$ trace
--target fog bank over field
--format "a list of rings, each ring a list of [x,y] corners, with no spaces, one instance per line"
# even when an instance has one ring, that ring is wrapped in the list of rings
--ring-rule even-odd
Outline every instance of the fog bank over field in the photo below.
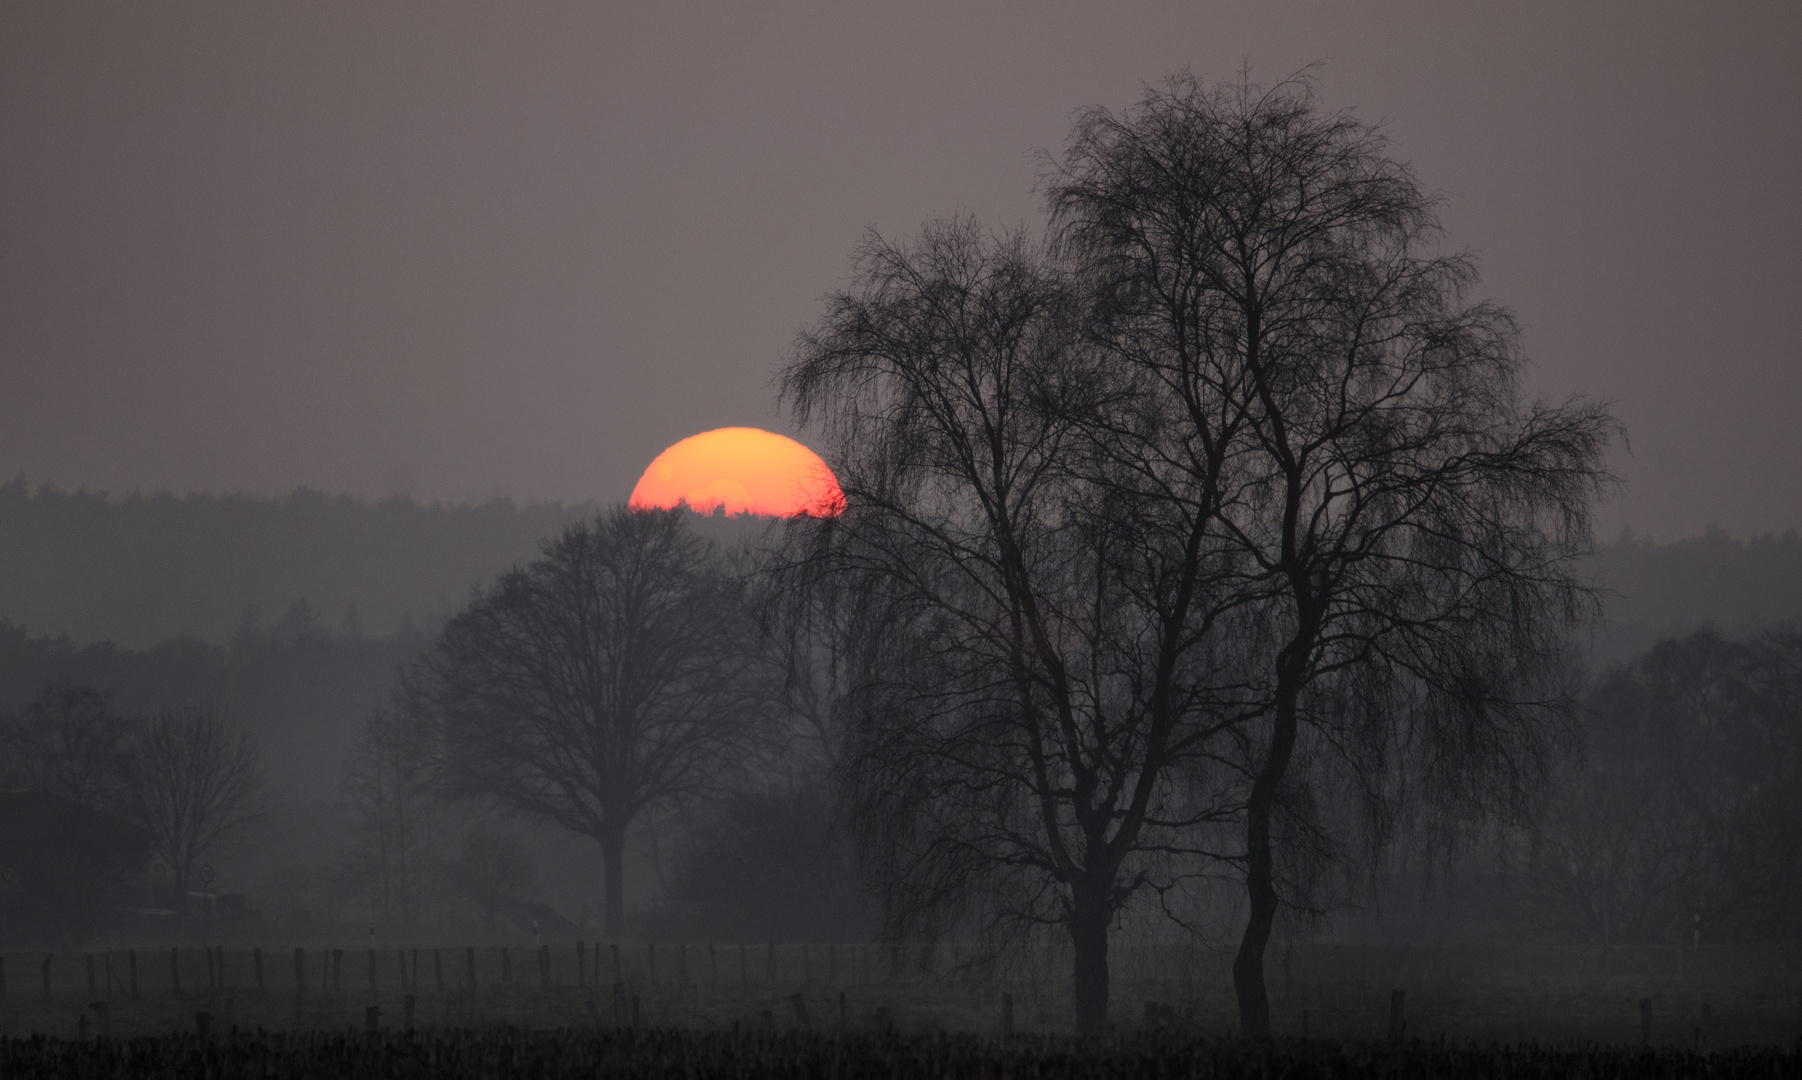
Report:
[[[33,634],[144,650],[175,637],[223,645],[247,633],[312,631],[354,638],[425,630],[467,601],[471,589],[538,551],[541,542],[599,509],[595,505],[494,500],[478,505],[419,504],[407,498],[373,502],[301,488],[283,498],[169,494],[113,496],[30,485],[20,477],[0,489],[0,618]],[[1793,533],[1740,538],[1712,529],[1703,535],[1660,544],[1627,531],[1600,546],[1593,563],[1596,580],[1607,591],[1605,620],[1593,630],[1592,658],[1602,665],[1626,659],[1660,639],[1711,624],[1734,636],[1802,615],[1802,539]]]

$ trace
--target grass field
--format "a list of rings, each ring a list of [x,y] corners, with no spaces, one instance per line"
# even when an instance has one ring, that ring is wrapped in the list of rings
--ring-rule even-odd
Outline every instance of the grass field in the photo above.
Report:
[[[0,1039],[0,1075],[11,1077],[216,1078],[253,1077],[272,1080],[294,1077],[483,1078],[697,1077],[919,1080],[1178,1078],[1281,1078],[1285,1080],[1468,1077],[1771,1080],[1802,1076],[1802,1057],[1773,1047],[1713,1052],[1568,1047],[1459,1045],[1408,1041],[1382,1043],[1281,1040],[1257,1044],[1156,1031],[1106,1037],[851,1034],[653,1029],[610,1032],[492,1027],[378,1034],[237,1032],[215,1037],[181,1034],[121,1040]]]
[[[622,946],[618,952],[571,944],[534,948],[255,949],[245,947],[5,953],[0,1033],[68,1038],[105,1031],[121,1038],[195,1030],[197,1013],[208,1013],[216,1030],[362,1031],[374,1005],[380,1030],[395,1031],[412,1027],[519,1027],[595,1030],[636,1027],[704,1031],[752,1030],[999,1034],[1006,997],[1013,1001],[1013,1029],[1018,1033],[1062,1034],[1073,1027],[1066,954],[1059,949],[999,962],[968,946],[890,953],[874,946]],[[1407,1036],[1429,1041],[1639,1044],[1643,1035],[1640,1001],[1650,1001],[1650,1042],[1661,1046],[1717,1048],[1747,1044],[1792,1045],[1802,1033],[1802,947],[1784,946],[1613,950],[1476,946],[1384,947],[1302,945],[1272,950],[1268,971],[1278,1036],[1342,1041],[1385,1037],[1393,990],[1403,990]],[[1237,1022],[1226,951],[1176,945],[1116,946],[1111,1013],[1115,1030],[1126,1034],[1154,1022],[1192,1036],[1231,1037]]]

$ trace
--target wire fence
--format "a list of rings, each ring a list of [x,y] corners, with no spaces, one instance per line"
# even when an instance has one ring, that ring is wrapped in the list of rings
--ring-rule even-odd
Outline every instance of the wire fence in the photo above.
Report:
[[[0,950],[0,1001],[78,993],[105,997],[216,992],[232,989],[310,993],[442,993],[473,988],[634,987],[793,987],[918,982],[1059,986],[1069,981],[1073,958],[1068,945],[998,951],[976,944],[598,943],[580,941],[533,945],[393,945],[349,947],[188,946],[89,950]],[[1276,943],[1266,955],[1266,976],[1274,988],[1294,983],[1479,981],[1500,985],[1606,978],[1786,978],[1802,973],[1802,943],[1705,946],[1699,949],[1662,946],[1614,947],[1491,945],[1377,946]],[[1115,984],[1154,984],[1195,993],[1231,983],[1232,949],[1218,944],[1136,943],[1110,947],[1110,975]]]

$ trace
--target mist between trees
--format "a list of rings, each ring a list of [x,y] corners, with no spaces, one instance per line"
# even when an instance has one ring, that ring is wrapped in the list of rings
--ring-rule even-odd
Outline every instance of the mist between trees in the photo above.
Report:
[[[253,750],[215,713],[126,723],[93,691],[54,686],[10,723],[9,784],[56,803],[7,835],[106,830],[113,856],[37,867],[88,889],[42,937],[169,935],[508,939],[957,943],[987,956],[1067,954],[1077,1027],[1100,1031],[1109,1017],[1113,939],[1227,942],[1240,1034],[1270,1035],[1269,947],[1355,929],[1361,912],[1450,906],[1411,920],[1457,934],[1628,944],[1792,936],[1799,885],[1797,635],[1781,628],[1739,643],[1705,631],[1589,679],[1577,648],[1604,599],[1590,585],[1589,505],[1612,482],[1600,463],[1617,427],[1599,404],[1524,399],[1518,333],[1507,310],[1478,298],[1475,263],[1445,245],[1431,197],[1368,124],[1321,108],[1308,82],[1208,84],[1171,79],[1124,113],[1083,112],[1062,155],[1045,159],[1043,233],[996,233],[968,220],[935,221],[904,242],[871,235],[854,254],[854,279],[799,336],[779,383],[847,493],[843,515],[768,526],[674,511],[607,510],[544,540],[537,555],[485,581],[438,632],[382,640],[400,664],[327,784],[312,776],[259,803]],[[181,845],[143,796],[151,730],[208,779],[238,762],[243,798]],[[191,885],[196,861],[227,857],[234,839],[263,870],[262,899],[225,899]],[[88,790],[59,765],[75,747],[122,762],[118,794]],[[285,656],[365,639],[305,629],[240,634]],[[6,903],[38,911],[49,886],[6,884]]]

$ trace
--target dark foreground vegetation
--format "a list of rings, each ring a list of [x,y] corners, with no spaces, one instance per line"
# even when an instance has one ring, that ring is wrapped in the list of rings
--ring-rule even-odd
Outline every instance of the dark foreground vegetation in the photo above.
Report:
[[[1719,1053],[1593,1046],[1465,1045],[1426,1042],[1354,1043],[1219,1040],[1165,1032],[1116,1037],[833,1034],[746,1032],[532,1030],[512,1027],[384,1034],[235,1032],[215,1039],[189,1034],[121,1040],[8,1039],[0,1042],[0,1073],[8,1076],[409,1077],[771,1076],[941,1078],[1042,1077],[1475,1077],[1778,1077],[1802,1075],[1802,1059],[1790,1048],[1748,1048]]]

